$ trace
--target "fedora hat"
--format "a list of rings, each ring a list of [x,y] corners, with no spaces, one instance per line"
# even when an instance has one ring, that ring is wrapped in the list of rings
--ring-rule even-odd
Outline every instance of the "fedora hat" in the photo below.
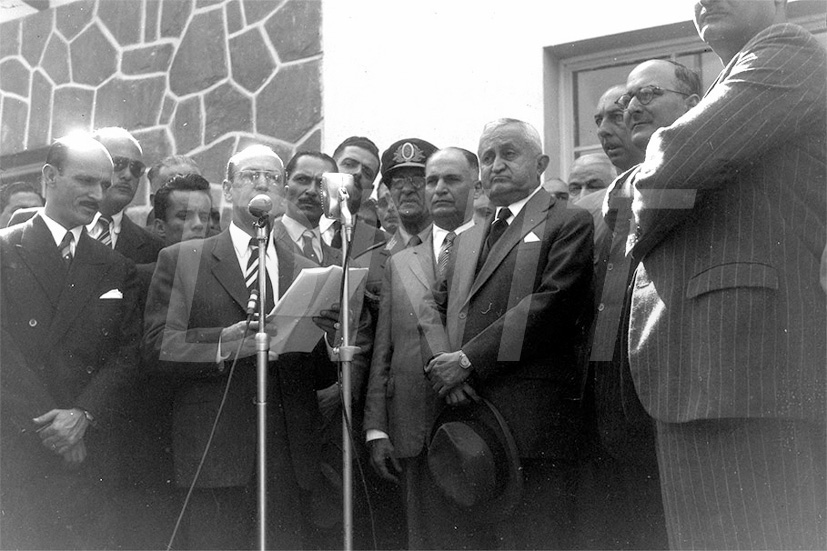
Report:
[[[458,507],[481,519],[493,522],[507,517],[521,498],[523,477],[515,441],[504,419],[493,405],[484,398],[467,406],[443,408],[434,425],[428,448],[428,466],[434,482],[448,500]]]

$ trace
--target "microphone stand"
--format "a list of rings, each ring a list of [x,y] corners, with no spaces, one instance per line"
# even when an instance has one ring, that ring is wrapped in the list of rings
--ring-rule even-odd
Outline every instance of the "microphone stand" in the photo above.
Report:
[[[343,419],[342,428],[343,444],[342,448],[343,474],[343,522],[344,550],[349,551],[353,550],[352,463],[352,448],[349,427],[351,416],[351,374],[353,358],[361,349],[352,345],[350,340],[349,269],[349,242],[352,231],[352,217],[341,226],[342,238],[343,272],[342,278],[341,295],[342,344],[336,350],[342,376],[342,383]],[[347,192],[343,187],[340,193],[343,197],[342,201],[345,209],[347,204]]]
[[[259,301],[258,308],[259,320],[258,331],[255,336],[257,360],[257,395],[256,399],[257,419],[257,502],[258,506],[257,529],[258,548],[263,551],[267,549],[266,533],[267,513],[267,400],[269,349],[270,339],[265,329],[266,321],[266,278],[268,277],[266,265],[267,231],[267,215],[261,217],[255,225],[257,229],[258,254],[259,258],[258,275]]]

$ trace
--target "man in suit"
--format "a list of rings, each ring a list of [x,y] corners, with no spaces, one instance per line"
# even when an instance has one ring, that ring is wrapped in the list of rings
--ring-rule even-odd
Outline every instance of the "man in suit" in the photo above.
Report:
[[[28,221],[0,232],[3,351],[2,374],[2,478],[2,547],[96,549],[118,545],[112,511],[109,506],[113,482],[120,473],[113,451],[111,436],[123,428],[118,422],[124,415],[122,399],[137,371],[140,331],[135,270],[131,262],[89,237],[84,228],[94,215],[111,181],[113,163],[105,148],[86,134],[58,139],[50,147],[42,173],[47,205]]]
[[[40,193],[40,186],[26,181],[4,183],[0,189],[0,228],[7,227],[12,216],[18,209],[42,207],[44,203],[43,198]]]
[[[434,220],[434,231],[425,242],[394,254],[387,264],[365,410],[366,439],[371,452],[371,463],[378,475],[397,484],[401,475],[408,535],[408,547],[414,549],[456,548],[464,543],[451,535],[449,508],[430,479],[427,464],[427,444],[433,423],[443,403],[432,389],[422,369],[434,354],[447,350],[447,337],[437,311],[433,307],[432,291],[441,265],[444,271],[455,237],[473,226],[473,202],[479,171],[476,155],[463,149],[446,147],[429,157],[426,167],[425,199]]]
[[[432,220],[425,198],[425,163],[437,148],[427,141],[416,138],[398,140],[383,153],[381,167],[382,181],[389,189],[400,219],[400,223],[396,232],[388,242],[386,247],[391,255],[405,248],[418,245],[429,238],[432,226]]]
[[[126,129],[115,127],[107,127],[95,131],[94,135],[109,151],[115,166],[112,185],[107,191],[100,205],[99,213],[87,228],[91,236],[107,244],[137,264],[154,262],[163,244],[161,240],[133,222],[124,213],[124,209],[133,199],[145,170],[142,150],[137,140]]]
[[[257,280],[256,219],[247,209],[251,199],[258,194],[268,194],[275,206],[270,216],[282,214],[283,166],[278,156],[266,146],[253,145],[231,157],[223,186],[225,200],[232,204],[233,220],[227,230],[211,238],[180,243],[162,250],[149,292],[145,317],[144,353],[159,370],[179,379],[174,398],[173,447],[176,482],[182,489],[196,483],[185,522],[185,546],[195,549],[223,549],[250,548],[254,538],[256,470],[256,385],[254,323],[247,327],[245,311],[250,293],[248,282]],[[268,543],[277,548],[297,549],[306,544],[310,494],[319,482],[319,431],[322,423],[314,391],[331,385],[336,375],[322,345],[320,354],[284,353],[270,363],[268,423],[269,501]],[[279,242],[268,238],[266,257],[269,302],[284,294],[301,269],[316,265]],[[228,383],[227,397],[198,480],[194,479]],[[230,369],[236,353],[241,360],[235,370]],[[274,334],[278,329],[270,319],[267,331]]]
[[[541,186],[541,176],[548,163],[538,132],[526,122],[503,118],[485,126],[479,144],[482,184],[496,210],[496,216],[462,234],[454,244],[453,268],[441,290],[447,291],[447,302],[437,297],[445,309],[450,351],[436,356],[425,368],[434,389],[442,397],[463,398],[463,387],[467,384],[499,410],[513,433],[522,466],[524,494],[510,515],[496,524],[473,527],[479,539],[470,547],[517,548],[569,548],[573,545],[572,490],[574,467],[572,463],[580,421],[580,367],[577,362],[584,329],[581,324],[590,300],[593,243],[591,217],[583,210],[551,197]],[[474,524],[474,518],[460,521]]]
[[[587,154],[576,158],[569,173],[568,184],[569,200],[576,201],[607,188],[617,175],[615,168],[608,157],[603,154]]]
[[[652,134],[645,160],[634,178],[635,237],[631,254],[640,261],[634,278],[629,337],[630,363],[636,389],[645,408],[656,420],[658,459],[671,548],[825,548],[825,373],[827,305],[818,283],[820,258],[826,241],[827,52],[806,30],[786,22],[785,0],[701,0],[695,4],[695,22],[700,36],[720,56],[725,68],[697,106],[670,126]],[[628,111],[650,93],[628,82]],[[632,125],[632,135],[653,125],[645,118]]]

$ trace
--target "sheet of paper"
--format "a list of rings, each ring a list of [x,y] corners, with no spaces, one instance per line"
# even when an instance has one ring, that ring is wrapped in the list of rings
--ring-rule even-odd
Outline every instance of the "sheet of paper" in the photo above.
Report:
[[[271,339],[270,350],[279,354],[289,352],[310,352],[322,337],[323,331],[311,320],[322,311],[341,300],[341,286],[343,270],[338,266],[303,269],[270,313],[275,316],[274,321],[279,333]],[[364,293],[364,282],[368,272],[368,268],[349,268],[349,275],[350,298],[357,296],[357,292]]]

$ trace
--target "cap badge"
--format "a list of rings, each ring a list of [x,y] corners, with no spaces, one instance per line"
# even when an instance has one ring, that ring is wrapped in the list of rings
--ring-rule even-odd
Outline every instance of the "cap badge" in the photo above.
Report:
[[[410,142],[406,142],[397,148],[393,155],[393,159],[395,163],[411,163],[409,162],[421,163],[425,160],[425,156],[420,148],[416,145]]]

